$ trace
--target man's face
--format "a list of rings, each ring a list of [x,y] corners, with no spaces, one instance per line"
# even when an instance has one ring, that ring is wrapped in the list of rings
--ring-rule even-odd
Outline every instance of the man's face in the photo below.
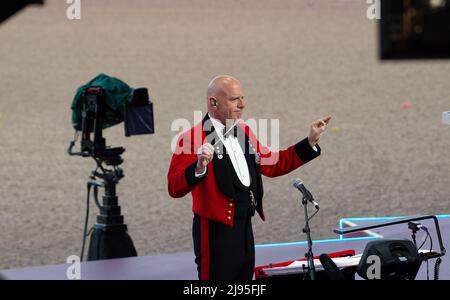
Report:
[[[233,82],[228,83],[223,86],[222,93],[216,97],[217,99],[217,105],[216,118],[220,120],[224,124],[226,124],[226,120],[230,119],[234,120],[242,118],[243,113],[245,106],[243,89],[239,82],[231,81]]]

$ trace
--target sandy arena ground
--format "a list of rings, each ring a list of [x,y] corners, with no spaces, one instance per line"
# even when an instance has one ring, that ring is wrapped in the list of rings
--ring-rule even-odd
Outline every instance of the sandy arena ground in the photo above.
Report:
[[[73,136],[70,106],[76,88],[102,72],[119,77],[133,87],[148,86],[154,104],[156,131],[155,135],[124,138],[122,125],[104,131],[108,144],[126,147],[123,168],[126,176],[118,186],[120,203],[139,255],[192,250],[191,229],[192,216],[190,196],[176,200],[169,197],[166,187],[166,175],[171,155],[170,144],[177,131],[171,131],[171,123],[179,117],[193,122],[195,109],[205,111],[205,89],[210,79],[217,74],[230,74],[240,79],[244,85],[247,101],[245,118],[280,119],[280,144],[284,148],[305,137],[311,121],[328,114],[333,116],[331,127],[321,141],[323,152],[321,157],[286,176],[273,179],[264,178],[267,222],[254,218],[256,243],[267,243],[305,240],[301,228],[304,220],[298,192],[291,187],[292,178],[300,177],[321,205],[321,211],[311,224],[313,239],[334,238],[333,230],[341,217],[390,216],[424,213],[436,214],[450,212],[450,127],[441,123],[441,111],[450,110],[449,81],[450,61],[416,61],[380,63],[377,59],[376,23],[366,18],[367,3],[355,0],[279,1],[272,0],[186,1],[178,0],[82,1],[82,20],[67,20],[65,1],[48,0],[44,7],[29,7],[0,26],[0,226],[0,269],[63,263],[70,254],[80,254],[85,209],[86,179],[95,165],[92,159],[67,156],[66,149]],[[91,205],[91,223],[98,210]],[[400,106],[404,100],[412,105],[405,109]]]

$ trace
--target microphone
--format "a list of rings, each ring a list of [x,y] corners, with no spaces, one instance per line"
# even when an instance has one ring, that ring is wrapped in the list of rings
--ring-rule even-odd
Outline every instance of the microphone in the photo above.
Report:
[[[293,181],[293,186],[296,188],[302,193],[305,200],[311,202],[317,210],[319,210],[319,206],[317,202],[315,202],[313,197],[312,195],[306,188],[303,184],[303,181],[298,178]]]

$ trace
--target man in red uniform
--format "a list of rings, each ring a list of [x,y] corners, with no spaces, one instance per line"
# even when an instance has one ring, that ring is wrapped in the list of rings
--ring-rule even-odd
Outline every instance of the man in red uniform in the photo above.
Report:
[[[280,176],[288,173],[320,155],[320,148],[317,144],[331,118],[330,116],[318,120],[312,123],[308,137],[284,150],[272,151],[260,143],[247,125],[241,121],[242,115],[245,107],[244,94],[241,83],[233,77],[222,75],[214,78],[210,83],[207,90],[207,104],[208,112],[201,123],[181,134],[168,171],[168,189],[170,196],[177,198],[182,197],[191,191],[193,199],[193,240],[199,279],[217,279],[221,280],[252,279],[255,260],[254,241],[251,220],[255,210],[264,221],[262,175],[270,177]]]

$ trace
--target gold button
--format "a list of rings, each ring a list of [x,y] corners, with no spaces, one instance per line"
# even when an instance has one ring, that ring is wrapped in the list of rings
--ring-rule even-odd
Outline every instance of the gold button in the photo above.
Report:
[[[229,217],[228,215],[227,220],[230,221],[231,219],[230,215]]]
[[[228,210],[227,213],[229,215],[231,215],[232,211],[230,210]]]
[[[230,202],[229,205],[229,207],[233,207],[233,203]]]

